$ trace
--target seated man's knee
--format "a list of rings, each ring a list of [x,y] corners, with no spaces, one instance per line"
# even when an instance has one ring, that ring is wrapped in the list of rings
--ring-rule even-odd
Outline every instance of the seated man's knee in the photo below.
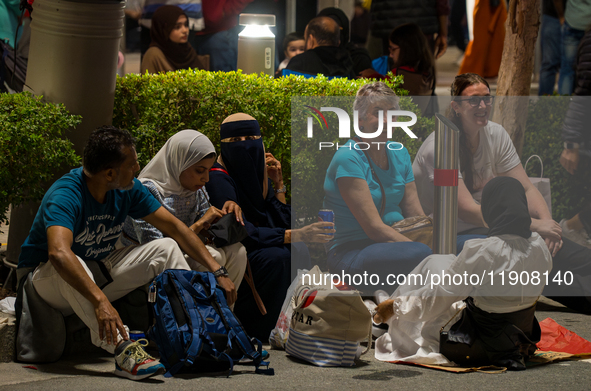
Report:
[[[145,245],[150,245],[155,246],[155,254],[151,261],[157,261],[164,264],[166,269],[184,269],[189,270],[190,268],[183,253],[175,240],[171,238],[162,238],[153,241]]]

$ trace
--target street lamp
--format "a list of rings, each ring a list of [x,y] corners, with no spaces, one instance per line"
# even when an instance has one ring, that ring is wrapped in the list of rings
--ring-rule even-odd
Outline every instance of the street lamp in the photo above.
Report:
[[[258,73],[263,72],[269,75],[273,76],[275,71],[274,61],[275,57],[275,37],[269,28],[275,25],[275,15],[257,14],[240,14],[239,20],[239,24],[245,26],[244,30],[239,34],[238,45],[238,55],[237,68],[242,70],[245,73]]]

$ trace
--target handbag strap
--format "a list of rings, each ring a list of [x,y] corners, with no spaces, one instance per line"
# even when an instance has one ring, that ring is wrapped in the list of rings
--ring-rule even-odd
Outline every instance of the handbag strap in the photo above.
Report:
[[[543,178],[543,168],[544,170],[543,162],[540,156],[536,155],[531,155],[526,161],[524,168],[525,171],[527,171],[527,166],[530,160],[531,159],[535,157],[536,158],[539,160],[541,167],[541,171],[540,178]]]
[[[450,322],[457,317],[458,314],[466,307],[462,307],[448,320],[446,324],[445,324],[441,327],[440,332],[441,333]]]
[[[253,296],[258,308],[262,315],[266,315],[267,311],[263,302],[261,298],[256,289],[253,278],[250,264],[247,259],[247,267],[245,272],[243,278],[247,283],[250,286]]]
[[[380,209],[379,213],[380,217],[382,217],[384,213],[386,200],[386,196],[384,188],[380,180],[373,167],[373,164],[371,159],[369,155],[366,151],[367,150],[362,150],[368,161],[369,166],[372,174],[372,176],[378,184],[382,195]],[[355,137],[355,140],[361,142],[361,140],[357,137]]]

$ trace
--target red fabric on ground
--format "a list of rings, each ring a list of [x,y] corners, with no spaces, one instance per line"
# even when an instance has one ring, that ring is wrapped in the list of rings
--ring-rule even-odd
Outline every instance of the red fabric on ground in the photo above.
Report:
[[[560,325],[550,318],[547,318],[540,322],[539,322],[541,329],[541,340],[536,344],[538,349],[544,351],[564,352],[574,354],[591,353],[591,342],[588,341]]]

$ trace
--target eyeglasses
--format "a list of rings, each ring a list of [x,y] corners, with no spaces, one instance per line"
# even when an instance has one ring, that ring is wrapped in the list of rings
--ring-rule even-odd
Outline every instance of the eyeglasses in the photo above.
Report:
[[[473,96],[469,98],[465,99],[460,99],[457,101],[468,101],[471,107],[477,107],[479,106],[481,101],[487,106],[493,105],[492,104],[494,100],[494,97],[489,95],[490,96]]]

